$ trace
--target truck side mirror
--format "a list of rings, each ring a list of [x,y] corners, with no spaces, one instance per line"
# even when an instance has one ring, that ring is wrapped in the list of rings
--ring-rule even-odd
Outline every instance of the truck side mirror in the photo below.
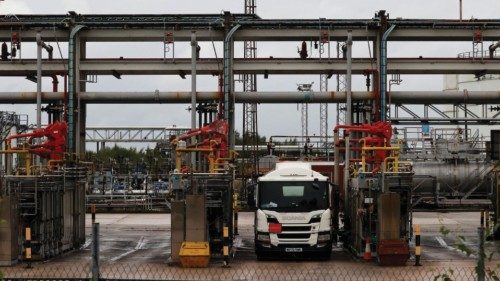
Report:
[[[247,187],[248,194],[247,192],[247,203],[250,208],[255,209],[256,207],[256,196],[255,198],[256,193],[256,189],[257,185],[256,184],[252,184]]]
[[[339,206],[339,189],[338,185],[330,183],[330,203],[331,209],[338,210]]]

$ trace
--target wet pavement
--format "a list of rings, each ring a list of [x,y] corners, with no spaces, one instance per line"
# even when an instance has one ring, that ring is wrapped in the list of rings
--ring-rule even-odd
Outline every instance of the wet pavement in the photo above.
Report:
[[[100,252],[102,261],[117,262],[152,263],[167,262],[170,252],[170,214],[97,214],[96,221],[100,223]],[[415,212],[413,219],[414,224],[420,224],[422,231],[422,262],[473,261],[477,257],[473,254],[468,256],[457,248],[460,242],[474,251],[477,246],[478,238],[477,230],[480,220],[480,214],[475,212],[457,213]],[[233,262],[246,261],[255,261],[253,229],[254,218],[252,212],[240,212],[239,217],[239,234],[236,239],[236,254]],[[90,216],[87,216],[86,230],[87,238],[86,244],[80,250],[69,253],[62,257],[65,261],[75,261],[88,258],[90,254],[90,241],[91,225]],[[334,247],[331,262],[340,261],[352,261],[356,260],[351,254],[339,247]],[[500,260],[500,242],[494,242],[486,241],[486,253],[493,253],[493,260]]]

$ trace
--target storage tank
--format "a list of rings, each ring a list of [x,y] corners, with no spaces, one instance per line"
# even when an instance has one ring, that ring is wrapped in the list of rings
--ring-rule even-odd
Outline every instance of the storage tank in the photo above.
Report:
[[[469,74],[467,75],[463,74],[457,75],[444,75],[443,91],[499,91],[500,87],[500,74],[488,74],[477,77],[474,75]],[[482,105],[467,104],[467,109],[479,117],[486,116],[490,118],[499,111],[495,108],[496,104],[492,105]],[[484,52],[465,52],[458,55],[459,58],[466,58],[480,60],[483,58],[489,58],[490,55],[488,49],[486,42],[484,42]],[[489,140],[491,126],[483,125],[485,126],[469,125],[470,129],[479,129],[479,136],[483,136],[485,140]],[[453,116],[453,106],[448,104],[445,108],[445,112],[452,116]],[[500,49],[497,49],[493,54],[493,58],[500,58]],[[459,109],[457,117],[464,117],[464,111]],[[493,105],[494,110],[490,109]]]
[[[494,166],[491,162],[482,162],[462,163],[464,162],[453,163],[442,161],[423,161],[421,162],[414,162],[414,169],[415,175],[413,180],[414,184],[413,194],[419,197],[433,197],[437,196],[441,198],[454,199],[461,199],[465,196],[469,199],[484,199],[488,197],[492,191],[490,179],[491,172]]]

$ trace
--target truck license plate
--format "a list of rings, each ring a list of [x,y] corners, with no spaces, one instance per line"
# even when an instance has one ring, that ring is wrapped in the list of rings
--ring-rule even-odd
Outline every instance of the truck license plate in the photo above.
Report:
[[[285,248],[285,251],[288,252],[302,252],[302,248]]]

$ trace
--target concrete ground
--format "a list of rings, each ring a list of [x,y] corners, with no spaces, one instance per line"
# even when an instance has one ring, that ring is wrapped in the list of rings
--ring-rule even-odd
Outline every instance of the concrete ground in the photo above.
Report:
[[[357,259],[340,247],[335,247],[330,261],[304,260],[284,260],[256,261],[253,246],[253,213],[239,213],[239,234],[236,240],[237,251],[230,268],[221,268],[222,260],[212,260],[209,269],[186,269],[166,265],[170,252],[170,214],[97,214],[97,220],[100,224],[100,246],[101,260],[100,273],[102,278],[113,279],[184,280],[332,280],[333,276],[338,280],[433,280],[440,275],[444,281],[444,273],[453,280],[476,280],[475,265],[475,254],[469,256],[458,250],[457,239],[462,239],[462,243],[473,249],[477,247],[477,230],[480,218],[479,213],[448,213],[420,212],[414,214],[414,223],[422,226],[422,267],[412,266],[414,261],[410,260],[406,267],[381,267],[374,263],[368,264]],[[8,268],[0,268],[6,278],[74,278],[89,279],[91,275],[90,259],[91,253],[91,217],[87,216],[86,228],[87,234],[87,241],[80,250],[73,251],[55,259],[35,264],[32,269],[26,270],[24,264]],[[486,253],[493,253],[493,261],[487,264],[490,268],[497,267],[500,262],[500,242],[486,242]]]
[[[102,261],[138,262],[142,263],[153,262],[166,262],[170,252],[170,214],[97,214],[97,220],[100,224],[101,254]],[[453,261],[460,261],[475,260],[475,254],[469,256],[457,249],[459,242],[474,250],[477,246],[477,229],[480,223],[480,214],[475,212],[446,213],[426,212],[415,212],[413,219],[414,224],[420,224],[422,231],[422,260],[426,262]],[[253,232],[254,214],[249,212],[241,212],[239,216],[239,234],[236,240],[237,249],[235,262],[255,260],[253,244]],[[91,226],[90,216],[87,216],[86,228],[87,232],[87,241],[82,250],[66,256],[65,260],[77,259],[89,255]],[[500,260],[500,242],[490,242],[486,241],[486,253],[493,253],[493,260]],[[351,255],[340,248],[335,248],[332,257],[332,262],[342,260],[347,261],[353,259]]]

